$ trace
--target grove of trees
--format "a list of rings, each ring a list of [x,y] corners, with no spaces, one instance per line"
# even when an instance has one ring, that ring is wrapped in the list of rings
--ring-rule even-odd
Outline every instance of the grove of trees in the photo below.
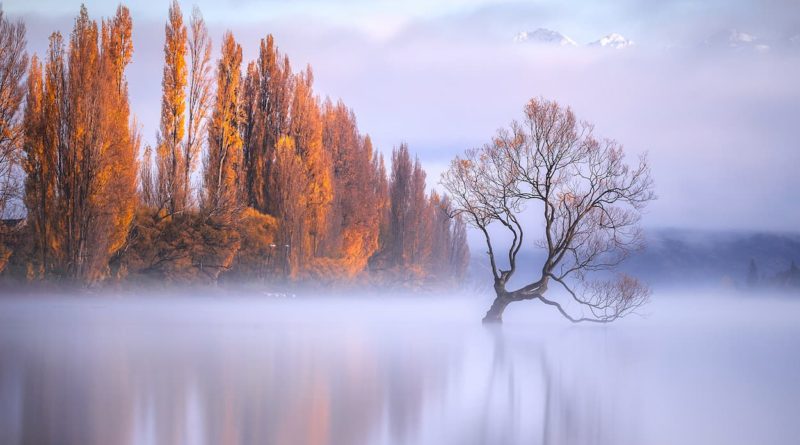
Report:
[[[375,283],[412,287],[457,281],[464,275],[469,255],[463,218],[454,212],[449,197],[427,189],[425,170],[404,144],[393,150],[390,170],[368,135],[360,133],[354,112],[342,102],[320,97],[314,92],[314,75],[310,66],[296,72],[270,35],[261,40],[257,60],[242,61],[242,48],[230,31],[223,36],[216,62],[212,59],[212,43],[201,13],[195,8],[187,21],[177,0],[170,4],[165,29],[160,123],[154,145],[145,144],[138,124],[130,110],[126,71],[133,58],[133,20],[126,6],[119,6],[114,16],[96,22],[82,6],[68,39],[55,31],[50,37],[47,55],[27,57],[24,24],[0,15],[0,216],[0,272],[7,281],[65,280],[85,284],[146,279],[173,282],[215,282],[219,280],[246,279],[331,283]]]

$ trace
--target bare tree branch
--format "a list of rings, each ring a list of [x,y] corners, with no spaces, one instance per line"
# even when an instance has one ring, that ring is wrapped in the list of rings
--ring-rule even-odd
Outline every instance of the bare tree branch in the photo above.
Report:
[[[587,274],[614,269],[632,253],[644,247],[640,226],[641,210],[655,197],[646,155],[631,165],[626,162],[622,146],[610,139],[595,139],[593,125],[576,119],[572,111],[552,101],[533,99],[525,107],[524,122],[513,121],[509,128],[499,130],[492,142],[454,159],[442,178],[442,183],[452,197],[452,213],[462,215],[468,224],[481,230],[486,240],[497,296],[485,320],[500,321],[504,309],[510,302],[529,299],[538,299],[555,308],[570,321],[608,322],[624,316],[646,302],[649,291],[635,279],[622,275],[610,281],[590,281]],[[517,269],[517,257],[525,239],[522,218],[531,214],[525,208],[534,203],[541,205],[544,234],[534,245],[543,248],[546,254],[539,278],[515,290],[507,290],[506,285]],[[489,228],[493,224],[503,227],[510,235],[507,257],[509,268],[504,271],[498,267]],[[579,316],[570,315],[562,304],[544,297],[550,279],[557,282],[587,314]]]

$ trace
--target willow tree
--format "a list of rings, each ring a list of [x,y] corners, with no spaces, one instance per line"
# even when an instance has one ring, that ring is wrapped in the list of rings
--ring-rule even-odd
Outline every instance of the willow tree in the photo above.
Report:
[[[612,140],[595,138],[592,124],[577,120],[571,109],[543,99],[531,99],[524,109],[524,121],[513,121],[509,128],[500,130],[491,142],[454,159],[441,181],[452,197],[454,212],[480,231],[485,240],[496,296],[483,322],[500,322],[505,308],[514,301],[536,300],[553,307],[571,322],[609,322],[629,314],[648,300],[649,289],[633,277],[610,273],[632,252],[642,247],[643,241],[639,224],[642,209],[654,197],[649,167],[645,156],[632,165],[626,162],[622,146]],[[538,214],[544,234],[532,245],[543,249],[545,258],[539,269],[525,268],[529,283],[509,290],[509,282],[518,269],[517,256],[525,244],[524,229],[531,227],[529,220]],[[507,232],[511,241],[502,259],[507,267],[502,269],[498,235],[490,226],[499,226]],[[550,286],[564,290],[560,298],[550,296]]]

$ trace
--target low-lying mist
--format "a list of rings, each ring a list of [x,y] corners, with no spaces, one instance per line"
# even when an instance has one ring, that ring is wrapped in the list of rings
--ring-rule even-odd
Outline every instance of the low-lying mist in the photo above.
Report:
[[[378,297],[263,295],[220,289],[214,291],[150,292],[151,298],[113,295],[27,296],[0,299],[0,443],[106,444],[111,443],[290,443],[297,444],[588,443],[617,444],[684,443],[788,443],[800,433],[795,417],[800,391],[800,299],[758,295],[748,298],[693,292],[654,295],[643,316],[631,316],[609,325],[570,324],[544,304],[523,301],[509,306],[502,327],[483,327],[479,321],[491,301],[489,295],[468,297],[399,295]]]

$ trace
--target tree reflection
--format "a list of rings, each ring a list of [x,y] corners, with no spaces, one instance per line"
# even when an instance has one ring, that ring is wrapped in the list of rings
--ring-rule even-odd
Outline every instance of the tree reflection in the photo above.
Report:
[[[566,354],[555,354],[548,350],[544,342],[509,338],[501,327],[488,327],[487,331],[493,342],[493,365],[486,394],[486,409],[478,440],[472,443],[528,443],[555,444],[609,444],[632,443],[632,432],[618,428],[612,382],[604,382],[598,369],[603,367],[601,360],[596,369],[577,368],[569,360],[565,360]],[[537,412],[541,414],[540,418],[530,415]],[[497,411],[490,411],[490,407],[495,407]]]
[[[2,351],[4,359],[0,365],[0,377],[9,385],[21,384],[21,400],[0,406],[4,415],[21,408],[20,422],[1,443],[123,444],[128,443],[237,443],[346,444],[374,443],[384,435],[403,441],[410,441],[420,422],[420,413],[426,400],[435,397],[453,363],[453,351],[442,342],[428,343],[392,335],[376,336],[356,330],[343,334],[324,329],[279,329],[269,332],[220,331],[207,336],[190,329],[131,336],[123,330],[109,332],[104,329],[85,328],[67,333],[54,331],[24,348]],[[10,382],[10,367],[23,363],[21,382]]]
[[[545,342],[524,338],[500,328],[418,328],[353,325],[312,326],[304,324],[204,326],[196,323],[167,329],[157,324],[122,325],[65,323],[39,332],[25,332],[0,343],[0,388],[18,388],[1,397],[0,443],[119,444],[164,443],[218,444],[258,443],[305,444],[457,443],[461,444],[566,443],[622,443],[614,425],[615,413],[611,395],[598,384],[598,369],[582,369],[547,348]]]

